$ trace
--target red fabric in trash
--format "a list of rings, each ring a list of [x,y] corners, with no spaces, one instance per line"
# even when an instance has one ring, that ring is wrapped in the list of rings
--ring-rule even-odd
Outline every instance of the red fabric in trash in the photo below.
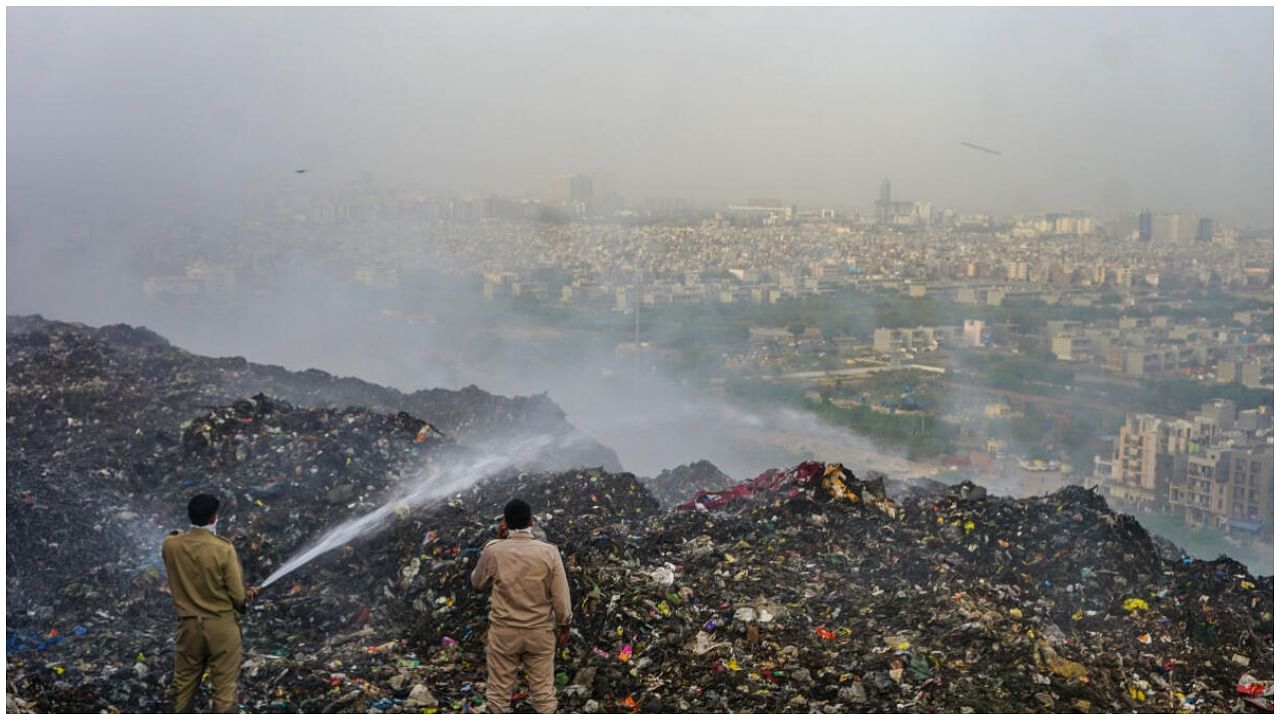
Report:
[[[715,510],[738,498],[751,496],[764,491],[776,492],[786,485],[806,486],[821,476],[826,469],[823,463],[809,461],[785,471],[773,469],[765,471],[754,479],[714,493],[701,492],[692,499],[677,506],[677,510],[687,511],[696,509],[700,505],[708,510]]]

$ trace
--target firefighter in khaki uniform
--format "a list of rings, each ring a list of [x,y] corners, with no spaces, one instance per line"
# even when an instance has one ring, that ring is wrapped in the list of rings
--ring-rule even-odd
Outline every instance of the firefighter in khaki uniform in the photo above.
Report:
[[[245,588],[236,551],[230,541],[215,534],[219,500],[213,496],[204,494],[193,497],[188,506],[188,514],[193,527],[186,533],[173,532],[163,542],[162,553],[179,622],[177,631],[174,677],[174,708],[179,713],[193,712],[195,693],[207,666],[214,686],[213,709],[219,713],[235,713],[238,709],[236,692],[241,660],[241,637],[237,614],[245,611],[246,600],[255,597],[259,588]]]
[[[554,684],[554,657],[556,648],[567,646],[572,611],[568,583],[560,554],[555,545],[535,538],[531,510],[524,500],[514,499],[506,505],[498,539],[486,543],[471,577],[473,587],[480,591],[492,587],[487,644],[488,681],[486,691],[486,711],[492,713],[507,713],[519,666],[523,663],[532,705],[538,713],[555,713],[557,708]]]

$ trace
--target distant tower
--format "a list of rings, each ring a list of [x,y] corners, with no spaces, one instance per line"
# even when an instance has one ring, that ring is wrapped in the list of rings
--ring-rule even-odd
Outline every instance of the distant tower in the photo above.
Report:
[[[1198,224],[1196,240],[1200,242],[1207,242],[1212,240],[1213,236],[1213,220],[1209,218],[1200,218]]]
[[[561,207],[569,209],[579,215],[589,214],[593,200],[592,178],[586,175],[576,174],[556,177],[552,179],[549,194],[549,198],[552,203]]]
[[[887,223],[892,219],[891,188],[890,180],[886,177],[880,185],[878,201],[876,205],[877,213],[877,218],[880,223]]]
[[[1143,242],[1150,242],[1153,236],[1152,231],[1152,214],[1150,210],[1143,210],[1139,215],[1138,221],[1139,231],[1139,240]]]

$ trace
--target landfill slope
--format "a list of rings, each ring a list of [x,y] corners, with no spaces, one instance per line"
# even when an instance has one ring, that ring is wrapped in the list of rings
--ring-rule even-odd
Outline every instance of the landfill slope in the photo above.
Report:
[[[564,412],[546,394],[510,398],[493,395],[473,386],[458,390],[424,389],[406,393],[351,377],[338,377],[314,368],[298,372],[275,365],[252,363],[240,357],[210,358],[183,351],[148,329],[119,324],[99,328],[47,320],[38,316],[7,316],[7,367],[23,378],[19,393],[40,393],[45,386],[69,388],[70,383],[81,382],[67,411],[92,410],[95,389],[108,387],[129,397],[132,423],[148,432],[170,431],[172,417],[188,419],[204,409],[260,394],[308,407],[362,407],[388,413],[405,412],[428,420],[445,434],[465,443],[497,435],[563,435],[570,441],[557,461],[620,470],[616,453],[578,431],[567,420]],[[69,414],[66,422],[93,420]]]
[[[58,666],[57,681],[71,686],[90,677],[109,681],[118,695],[124,677],[154,683],[165,670],[171,614],[157,548],[168,530],[185,527],[184,504],[195,491],[216,492],[223,500],[221,527],[235,534],[246,570],[256,580],[332,523],[370,510],[409,473],[420,472],[458,447],[453,437],[480,438],[499,426],[507,437],[553,435],[561,440],[553,463],[617,465],[613,452],[577,432],[548,398],[501,398],[476,389],[426,391],[407,395],[352,379],[338,379],[318,371],[295,373],[234,358],[207,358],[184,352],[149,330],[120,325],[99,328],[10,315],[7,326],[6,569],[8,647],[12,657],[52,651],[77,639],[91,639],[97,651],[93,665]],[[105,658],[121,643],[134,647],[123,666]],[[283,397],[302,397],[322,407],[295,407]],[[149,698],[139,707],[159,708],[163,698]],[[431,424],[401,408],[435,417]]]
[[[701,492],[722,490],[736,483],[733,479],[721,471],[710,461],[701,460],[696,462],[669,469],[665,469],[654,478],[643,478],[642,481],[664,508],[670,508],[683,502]]]
[[[1232,560],[1168,562],[1133,518],[1110,512],[1101,496],[1078,487],[1029,499],[993,498],[972,484],[933,487],[900,501],[887,496],[881,478],[860,479],[838,465],[807,463],[716,492],[701,493],[673,512],[659,512],[648,492],[631,477],[588,471],[494,481],[453,499],[450,511],[425,511],[389,532],[390,545],[402,547],[401,565],[387,582],[407,632],[381,666],[394,702],[419,683],[448,709],[482,703],[484,599],[465,585],[472,557],[493,532],[493,514],[511,494],[523,494],[544,512],[542,527],[564,553],[577,613],[573,637],[558,666],[562,709],[577,711],[980,711],[1236,711],[1257,709],[1237,684],[1259,691],[1271,678],[1273,579],[1254,577]]]
[[[239,701],[246,711],[360,712],[459,711],[483,704],[486,596],[469,589],[469,574],[507,499],[518,494],[531,502],[542,530],[563,552],[576,614],[572,640],[556,663],[561,707],[565,711],[1006,712],[1059,711],[1251,711],[1268,705],[1273,671],[1273,578],[1254,577],[1232,560],[1190,561],[1153,540],[1132,517],[1111,512],[1104,499],[1079,487],[1021,500],[989,496],[979,486],[898,482],[812,461],[662,503],[645,480],[597,466],[555,471],[503,469],[420,507],[397,506],[385,526],[341,545],[268,587],[243,620],[245,655]],[[120,326],[90,332],[80,327],[10,318],[8,353],[6,636],[10,710],[155,712],[168,710],[173,618],[158,547],[167,529],[185,527],[184,502],[196,490],[212,490],[224,500],[218,531],[233,539],[250,582],[259,582],[328,528],[378,507],[391,491],[425,472],[475,455],[453,425],[405,408],[311,405],[267,390],[223,396],[215,361],[181,353],[148,332]],[[529,708],[518,687],[516,710]]]
[[[547,397],[503,398],[475,389],[425,391],[408,395],[350,378],[338,379],[316,370],[295,373],[234,358],[208,358],[181,351],[148,329],[117,325],[94,328],[28,316],[9,316],[7,325],[6,538],[10,549],[40,543],[41,552],[9,553],[6,563],[10,618],[17,607],[42,620],[104,584],[105,574],[155,576],[157,560],[151,550],[167,529],[184,526],[184,496],[216,488],[223,497],[225,525],[247,529],[260,519],[289,531],[293,544],[278,534],[272,541],[290,550],[307,534],[336,519],[370,509],[404,474],[423,469],[422,450],[460,438],[482,438],[500,426],[508,436],[552,434],[565,440],[548,463],[617,465],[616,456],[566,423],[562,412]],[[265,511],[278,500],[296,504],[309,498],[320,505],[295,517]],[[313,406],[292,411],[289,397],[305,399]],[[79,565],[88,558],[95,561],[86,573]]]

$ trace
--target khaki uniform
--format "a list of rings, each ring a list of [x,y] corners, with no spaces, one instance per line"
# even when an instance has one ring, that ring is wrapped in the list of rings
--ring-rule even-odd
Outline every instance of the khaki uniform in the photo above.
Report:
[[[216,713],[233,713],[238,711],[236,692],[241,659],[241,636],[237,614],[245,611],[246,591],[237,555],[231,541],[199,528],[194,528],[186,533],[173,532],[163,543],[162,554],[169,580],[174,606],[179,619],[177,631],[174,677],[174,704],[176,713],[193,712],[196,690],[207,667],[214,686],[213,707]]]
[[[472,585],[479,590],[492,587],[488,631],[486,709],[492,713],[507,713],[519,666],[523,664],[530,690],[530,702],[539,713],[554,713],[557,708],[554,687],[555,632],[557,627],[569,624],[572,618],[568,584],[560,554],[555,545],[514,531],[508,539],[491,541],[485,547],[472,574]]]

